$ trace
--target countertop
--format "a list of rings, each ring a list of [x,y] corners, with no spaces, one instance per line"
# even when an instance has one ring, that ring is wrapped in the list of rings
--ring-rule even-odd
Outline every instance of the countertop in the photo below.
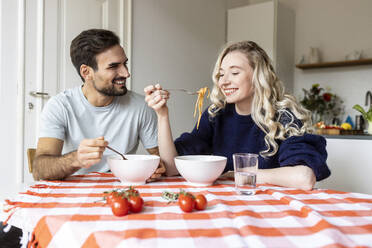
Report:
[[[367,140],[372,140],[372,135],[367,134],[363,134],[361,135],[321,135],[324,137],[328,139],[350,139]]]

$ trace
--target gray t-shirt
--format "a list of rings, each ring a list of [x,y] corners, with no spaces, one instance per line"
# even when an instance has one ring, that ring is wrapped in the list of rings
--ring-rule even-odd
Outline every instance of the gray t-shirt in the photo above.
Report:
[[[144,97],[129,90],[125,96],[115,97],[113,101],[110,105],[102,107],[96,107],[90,104],[84,95],[80,86],[60,93],[50,99],[42,110],[39,137],[49,137],[64,140],[63,154],[76,150],[83,139],[94,138],[102,136],[108,141],[110,146],[117,150],[126,154],[134,153],[138,147],[139,139],[146,149],[157,147],[157,138],[156,113],[144,102]],[[74,174],[82,174],[93,171],[104,172],[109,170],[106,160],[107,156],[114,154],[111,150],[106,149],[100,163],[94,165],[87,169],[83,168]]]

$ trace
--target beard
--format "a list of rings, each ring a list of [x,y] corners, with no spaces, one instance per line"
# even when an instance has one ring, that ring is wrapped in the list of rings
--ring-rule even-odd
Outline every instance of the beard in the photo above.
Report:
[[[112,82],[112,84],[104,88],[98,88],[96,85],[95,81],[93,81],[93,85],[96,90],[103,95],[108,96],[122,96],[126,94],[127,92],[126,84],[125,82],[122,86],[121,84],[118,90],[116,86],[115,88],[115,81],[124,81],[127,79],[122,77],[121,77],[119,78],[115,78]]]

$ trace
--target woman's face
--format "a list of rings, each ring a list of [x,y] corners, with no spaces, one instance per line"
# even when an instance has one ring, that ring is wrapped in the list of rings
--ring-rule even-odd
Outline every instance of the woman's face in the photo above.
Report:
[[[221,90],[225,96],[227,103],[235,103],[237,107],[240,107],[245,109],[249,108],[252,101],[254,92],[252,82],[253,71],[250,65],[246,56],[242,52],[234,51],[227,54],[222,61],[219,73],[218,85]]]

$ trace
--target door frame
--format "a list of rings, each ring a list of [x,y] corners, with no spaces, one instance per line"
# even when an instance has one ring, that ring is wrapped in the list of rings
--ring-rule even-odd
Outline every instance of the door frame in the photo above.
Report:
[[[16,183],[21,184],[25,182],[25,169],[27,165],[25,161],[27,147],[25,147],[25,119],[26,85],[25,79],[26,69],[25,51],[26,35],[26,26],[25,22],[26,18],[26,0],[18,0],[18,22],[17,52],[18,56],[17,61],[17,100],[16,143]],[[44,57],[45,7],[45,0],[37,0],[37,55],[36,63],[37,72],[36,87],[35,91],[43,92],[44,84]],[[131,69],[132,47],[132,0],[118,0],[120,5],[119,15],[120,17],[120,28],[118,35],[121,41],[121,45],[126,44],[126,51]],[[107,4],[109,0],[101,0],[102,8],[102,28],[107,28],[108,12]],[[39,121],[43,100],[42,98],[36,98],[36,128],[35,132],[37,133],[39,125]],[[61,39],[64,29],[61,15],[59,19],[59,23],[58,38]],[[59,14],[64,12],[65,0],[58,0],[60,10]],[[127,87],[131,90],[131,81],[129,77]],[[58,56],[57,61],[67,53],[58,52],[63,56]],[[60,52],[66,48],[60,47],[60,41],[58,45]],[[62,89],[58,89],[60,92]]]
[[[16,183],[19,184],[23,183],[24,179],[24,140],[24,132],[25,110],[24,111],[25,103],[25,13],[25,0],[18,0],[18,10],[17,17],[18,15],[17,40],[17,99],[16,139]]]

